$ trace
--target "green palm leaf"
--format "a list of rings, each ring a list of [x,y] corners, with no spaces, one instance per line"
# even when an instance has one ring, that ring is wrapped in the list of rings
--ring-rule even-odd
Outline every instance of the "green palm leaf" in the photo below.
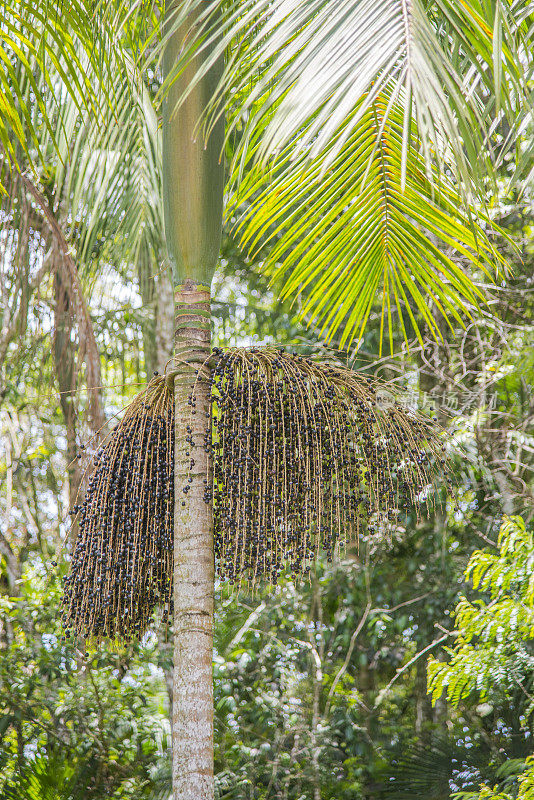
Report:
[[[76,242],[76,258],[80,271],[94,275],[95,267],[102,270],[106,263],[118,266],[125,263],[136,265],[144,255],[150,253],[157,258],[163,242],[163,229],[161,199],[161,132],[154,107],[147,88],[139,78],[131,57],[124,51],[110,61],[116,78],[114,92],[115,103],[112,117],[105,126],[98,116],[85,113],[70,95],[65,95],[57,109],[47,94],[45,112],[49,121],[49,132],[41,134],[40,144],[47,171],[53,178],[52,192],[57,201],[68,210],[71,232]],[[94,81],[99,77],[88,70],[87,79]]]
[[[241,183],[233,199],[234,205],[249,204],[240,222],[243,243],[252,250],[265,247],[265,267],[276,281],[282,280],[282,297],[302,297],[300,316],[320,326],[329,340],[340,330],[342,346],[359,336],[377,299],[381,304],[382,328],[387,325],[392,338],[392,306],[397,308],[403,330],[407,316],[416,335],[422,339],[417,313],[433,336],[440,338],[436,312],[449,321],[461,321],[460,314],[469,315],[484,297],[469,275],[475,269],[488,276],[505,265],[491,238],[493,225],[480,211],[478,223],[461,212],[461,198],[451,182],[434,171],[433,182],[428,175],[414,120],[410,125],[406,163],[403,151],[405,117],[402,101],[381,95],[370,104],[363,100],[364,112],[341,153],[337,151],[326,171],[323,157],[293,159],[290,147],[279,158],[267,185],[261,167],[251,171]],[[326,153],[338,149],[335,135]]]
[[[223,3],[226,15],[222,24],[212,25],[211,14],[220,2],[202,3],[196,28],[187,37],[181,60],[161,90],[162,95],[196,50],[218,43],[184,96],[225,48],[228,54],[224,75],[199,125],[207,134],[216,117],[225,92],[229,135],[237,142],[232,170],[235,204],[249,203],[241,224],[244,244],[253,249],[268,243],[272,248],[265,260],[272,277],[282,279],[282,296],[302,297],[301,316],[319,325],[329,339],[339,332],[345,345],[361,334],[377,298],[381,299],[382,330],[392,333],[395,308],[406,339],[414,332],[422,340],[421,324],[435,337],[440,337],[438,318],[464,320],[483,298],[473,279],[473,271],[490,277],[505,264],[493,243],[487,213],[476,206],[473,197],[485,197],[493,172],[492,134],[497,124],[531,114],[528,83],[532,34],[532,9],[514,0],[492,4],[477,0],[388,0],[378,4],[367,0],[245,0]],[[186,0],[178,5],[167,35],[185,22],[200,0]],[[152,60],[158,58],[167,38],[148,37]]]
[[[102,254],[109,262],[117,264],[125,262],[138,264],[141,253],[152,253],[157,261],[163,242],[163,227],[161,201],[161,135],[155,111],[147,91],[142,84],[129,86],[125,80],[117,97],[116,113],[118,122],[105,133],[96,122],[88,129],[81,127],[71,163],[66,191],[71,198],[73,212],[81,219],[78,229],[79,243],[78,257],[84,263],[90,262],[98,242],[105,242]]]
[[[412,114],[417,124],[429,179],[435,159],[447,149],[452,156],[450,166],[465,187],[481,189],[491,165],[488,139],[497,111],[514,120],[528,95],[528,55],[532,42],[532,8],[524,3],[502,0],[492,4],[479,0],[432,0],[388,0],[378,3],[367,0],[238,0],[223,3],[186,0],[179,4],[171,29],[183,24],[192,8],[202,5],[201,23],[191,32],[180,63],[167,81],[172,82],[194,50],[218,44],[196,77],[196,81],[225,48],[228,52],[225,73],[207,111],[213,122],[225,92],[230,131],[244,128],[239,157],[246,158],[252,150],[260,160],[281,152],[291,142],[295,156],[302,154],[313,160],[322,154],[324,168],[328,167],[343,150],[376,98],[384,94],[401,101],[404,110],[402,173],[404,177]],[[211,25],[213,9],[222,5],[227,13],[222,24]],[[158,45],[149,37],[152,58],[158,57],[166,42],[165,36]]]
[[[26,163],[34,164],[42,146],[42,127],[48,127],[48,144],[58,151],[56,182],[66,181],[81,239],[80,258],[89,261],[96,242],[106,239],[110,259],[137,261],[140,253],[154,252],[161,236],[159,149],[155,108],[196,49],[218,44],[190,85],[190,90],[224,49],[227,53],[226,70],[206,110],[205,127],[214,123],[225,91],[229,133],[236,143],[232,175],[236,203],[248,202],[242,229],[247,247],[274,244],[266,265],[274,277],[282,279],[284,296],[302,297],[302,316],[321,325],[328,338],[341,331],[344,345],[360,334],[376,300],[381,300],[382,330],[392,331],[395,309],[407,337],[424,326],[439,337],[438,316],[459,320],[483,299],[472,278],[473,268],[491,276],[503,263],[491,240],[489,220],[469,199],[483,192],[492,173],[491,131],[502,117],[514,123],[532,111],[527,88],[533,27],[531,6],[516,0],[461,0],[386,0],[382,4],[363,0],[208,0],[182,0],[165,32],[160,25],[163,0],[103,0],[90,9],[87,4],[21,3],[10,0],[2,10],[0,44],[19,65],[14,72],[0,51],[0,143],[12,164],[22,146]],[[140,81],[139,72],[157,66],[168,37],[200,3],[199,23],[187,39],[182,58],[152,105]],[[212,13],[222,7],[225,17],[214,26]]]
[[[110,31],[90,4],[76,0],[66,3],[56,3],[45,0],[34,2],[27,0],[6,0],[0,6],[0,142],[9,165],[18,169],[21,152],[33,168],[42,161],[40,133],[45,127],[52,136],[53,128],[50,113],[50,102],[58,108],[67,94],[80,110],[101,120],[113,112],[114,85],[109,67],[113,50]]]

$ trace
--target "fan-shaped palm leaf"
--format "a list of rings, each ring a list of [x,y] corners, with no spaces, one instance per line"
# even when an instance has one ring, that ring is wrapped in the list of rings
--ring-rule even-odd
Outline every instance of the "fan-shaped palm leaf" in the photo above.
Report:
[[[448,800],[453,789],[475,789],[483,779],[492,774],[492,770],[488,767],[488,754],[486,749],[480,746],[468,748],[461,743],[456,743],[442,737],[437,737],[432,742],[416,743],[393,755],[392,764],[392,774],[388,775],[388,780],[382,788],[383,796],[391,800],[412,800],[415,796],[421,800]]]

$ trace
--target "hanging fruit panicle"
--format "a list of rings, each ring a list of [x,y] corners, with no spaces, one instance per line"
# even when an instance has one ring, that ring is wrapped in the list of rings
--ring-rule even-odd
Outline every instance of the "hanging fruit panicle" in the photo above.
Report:
[[[216,350],[210,360],[211,371],[201,368],[198,379],[210,381],[213,412],[205,433],[204,448],[213,465],[213,483],[206,486],[205,501],[213,503],[216,569],[221,579],[253,586],[263,577],[273,584],[286,567],[295,575],[306,573],[321,549],[330,561],[336,549],[366,533],[393,527],[407,510],[431,505],[438,473],[450,486],[440,433],[431,421],[406,409],[397,399],[382,403],[383,386],[348,369],[319,363],[272,348]],[[96,468],[79,513],[79,534],[69,575],[65,580],[63,615],[67,627],[84,636],[140,635],[158,604],[168,615],[172,600],[172,527],[174,500],[174,398],[164,378],[153,378],[145,392],[138,396],[96,456]],[[193,435],[191,426],[187,427],[186,442]],[[193,414],[195,396],[188,399]],[[188,491],[187,477],[182,491]]]
[[[360,533],[391,527],[408,508],[432,504],[437,464],[443,461],[443,444],[429,420],[412,413],[390,397],[385,403],[381,385],[342,367],[325,365],[272,348],[219,351],[212,381],[213,419],[213,484],[214,534],[218,574],[232,582],[254,583],[263,576],[273,583],[287,566],[294,575],[306,572],[321,549],[331,561],[336,547],[358,540]]]
[[[168,616],[171,602],[172,549],[174,434],[174,417],[173,394],[160,377],[154,377],[144,392],[137,396],[95,456],[95,466],[83,502],[70,512],[78,516],[79,530],[69,574],[64,580],[62,611],[65,628],[81,636],[112,637],[118,635],[128,638],[143,632],[156,605],[161,605]]]

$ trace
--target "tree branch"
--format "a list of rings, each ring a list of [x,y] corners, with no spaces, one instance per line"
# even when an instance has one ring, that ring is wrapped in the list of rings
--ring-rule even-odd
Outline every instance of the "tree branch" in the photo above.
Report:
[[[89,407],[93,425],[96,430],[100,429],[105,423],[105,417],[102,404],[101,393],[102,383],[100,365],[100,357],[92,323],[80,282],[77,268],[71,254],[68,242],[45,197],[25,173],[20,173],[23,184],[38,205],[54,237],[60,254],[59,265],[69,298],[74,308],[80,335],[80,343],[85,353],[87,387],[90,393]]]

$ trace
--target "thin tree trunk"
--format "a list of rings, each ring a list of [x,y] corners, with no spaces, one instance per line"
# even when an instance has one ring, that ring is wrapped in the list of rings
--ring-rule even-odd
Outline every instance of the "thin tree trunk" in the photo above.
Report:
[[[68,294],[63,284],[59,268],[54,273],[55,317],[54,323],[55,327],[53,348],[60,403],[64,419],[66,434],[67,448],[66,455],[69,486],[69,507],[73,508],[76,503],[81,479],[81,472],[77,457],[76,410],[76,399],[74,392],[76,382],[75,375],[76,369],[74,344],[71,337],[74,322]],[[55,254],[61,258],[54,246]],[[73,529],[77,526],[74,521]]]
[[[205,436],[210,419],[210,388],[201,366],[210,355],[210,285],[218,258],[221,238],[224,182],[223,144],[224,120],[222,114],[206,142],[196,126],[219,80],[223,66],[222,59],[218,60],[191,89],[186,101],[177,107],[178,100],[209,53],[204,49],[193,58],[172,84],[163,107],[163,184],[165,233],[175,292],[175,498],[174,521],[174,677],[172,733],[173,741],[173,800],[214,800],[213,759],[213,605],[214,557],[211,505],[203,498],[210,479],[209,455],[205,444]],[[202,10],[200,5],[169,38],[165,48],[163,68],[165,79],[183,54],[184,43],[191,41],[191,29]],[[184,6],[175,1],[166,7],[166,32]]]
[[[148,381],[152,377],[153,371],[156,370],[157,358],[156,333],[156,292],[155,277],[156,263],[152,251],[147,248],[143,248],[140,253],[137,267],[139,288],[143,306],[143,314],[141,326],[142,331],[145,371]]]
[[[54,240],[58,256],[53,263],[58,269],[61,276],[63,287],[68,293],[70,306],[77,324],[79,340],[79,358],[83,357],[86,367],[86,381],[89,392],[88,413],[91,426],[95,432],[101,431],[106,421],[102,400],[102,383],[99,353],[92,322],[80,282],[77,267],[71,253],[70,248],[60,221],[56,217],[45,196],[39,191],[26,174],[22,173],[21,178],[24,186],[32,196],[40,210]]]
[[[321,800],[320,770],[319,766],[320,746],[318,740],[318,731],[320,719],[320,701],[323,676],[322,671],[322,665],[324,657],[323,616],[320,585],[316,575],[312,575],[313,591],[312,610],[313,629],[309,629],[309,638],[313,663],[312,679],[313,687],[313,701],[310,737],[310,743],[312,767],[313,795],[313,800]],[[319,648],[316,647],[319,632]]]
[[[210,413],[210,388],[202,364],[210,355],[210,331],[209,327],[210,295],[208,288],[188,279],[175,293],[177,374],[175,378],[175,512],[174,567],[174,681],[173,704],[173,779],[175,800],[210,800],[213,796],[213,685],[212,662],[213,649],[214,559],[211,506],[205,502],[206,483],[209,479],[210,468],[205,439]],[[190,363],[180,365],[178,359],[185,359]]]
[[[152,253],[144,253],[138,263],[138,277],[140,294],[143,303],[142,334],[146,378],[150,380],[154,371],[163,372],[167,363],[172,357],[174,344],[173,339],[174,317],[173,287],[169,269],[164,268],[160,269],[155,260]]]
[[[173,352],[174,308],[172,281],[168,270],[162,269],[157,276],[156,285],[156,324],[155,328],[156,346],[156,368],[162,373]]]

